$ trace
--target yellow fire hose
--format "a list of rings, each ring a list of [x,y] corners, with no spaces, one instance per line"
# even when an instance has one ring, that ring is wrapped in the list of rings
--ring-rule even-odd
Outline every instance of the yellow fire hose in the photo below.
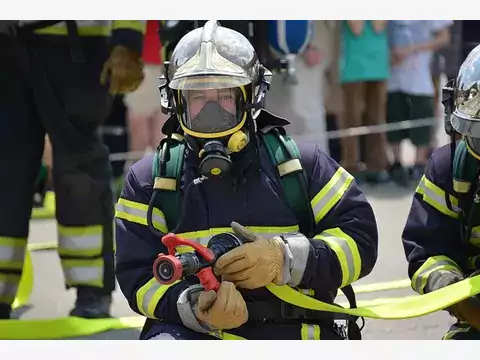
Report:
[[[480,293],[480,275],[462,281],[431,293],[390,300],[386,303],[381,301],[368,301],[366,305],[354,309],[342,308],[316,300],[287,286],[267,285],[267,289],[281,299],[294,305],[310,309],[328,312],[343,313],[367,318],[389,320],[405,319],[423,316],[446,308],[462,300]],[[110,330],[139,328],[143,326],[146,318],[139,316],[118,318],[100,319],[86,319],[71,317],[52,319],[24,320],[0,320],[0,339],[21,339],[25,340],[36,339],[53,339],[68,338],[91,335]],[[27,304],[33,289],[34,275],[30,251],[36,251],[56,248],[56,243],[46,243],[42,244],[30,244],[27,252],[21,281],[14,304],[14,308],[19,308]],[[356,293],[375,291],[375,284],[354,287]],[[47,206],[45,211],[37,210],[37,218],[48,217],[55,211]],[[409,286],[409,280],[399,280],[394,287],[403,288]],[[377,287],[377,289],[386,290],[386,288]],[[54,200],[51,194],[49,200]]]
[[[388,320],[418,317],[441,310],[451,305],[476,294],[480,293],[480,275],[465,280],[428,294],[390,300],[386,303],[361,307],[354,309],[342,308],[316,300],[287,286],[267,285],[267,289],[281,299],[289,303],[309,309],[329,312],[344,313],[367,318]],[[24,320],[0,320],[0,339],[54,339],[87,336],[111,330],[139,328],[143,326],[145,318],[138,316],[103,319],[86,319],[71,317],[52,319]],[[15,309],[26,305],[32,292],[34,276],[30,250],[27,253],[24,269],[14,306]],[[356,292],[369,292],[375,289],[370,285],[355,288]],[[406,286],[404,279],[398,283],[397,288]],[[53,244],[48,244],[42,248],[53,248]],[[43,247],[37,246],[36,251]]]

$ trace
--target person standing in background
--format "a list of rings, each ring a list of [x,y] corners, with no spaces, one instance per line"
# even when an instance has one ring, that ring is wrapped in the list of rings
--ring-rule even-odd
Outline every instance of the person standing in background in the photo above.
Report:
[[[338,130],[343,107],[342,91],[339,80],[340,29],[341,21],[335,20],[326,20],[324,21],[317,21],[318,26],[322,29],[318,32],[323,35],[323,46],[325,47],[320,49],[324,55],[323,60],[325,65],[324,88],[324,95],[323,99],[326,115],[326,128],[327,132]],[[329,154],[333,159],[339,163],[342,161],[342,156],[341,139],[338,138],[328,139],[328,144]]]
[[[159,36],[159,20],[148,20],[146,26],[146,33],[144,39],[142,58],[144,63],[144,71],[145,77],[139,88],[125,96],[125,104],[127,108],[127,118],[129,137],[129,147],[131,152],[154,150],[164,136],[161,129],[166,119],[166,115],[161,112],[160,92],[158,88],[160,84],[159,79],[163,74],[163,65],[161,53],[162,45]],[[127,162],[127,167],[132,163]]]
[[[449,27],[454,23],[450,20],[392,20],[388,31],[391,48],[391,76],[388,83],[387,122],[392,123],[408,120],[431,118],[435,117],[434,102],[434,86],[431,74],[431,66],[432,54],[449,43],[450,39]],[[388,132],[387,137],[393,152],[394,161],[390,168],[391,177],[399,186],[408,186],[410,181],[417,183],[422,175],[430,153],[430,141],[432,134],[432,126],[425,126]],[[411,169],[407,169],[402,162],[400,151],[400,144],[405,139],[409,139],[416,148],[415,163]]]
[[[309,31],[296,34],[291,31],[299,31],[303,28],[298,23],[308,22],[303,20],[295,24],[295,21],[276,21],[277,33],[278,38],[270,39],[272,57],[279,59],[283,56],[274,46],[283,44],[288,47],[292,47],[302,38],[305,43],[296,54],[293,65],[298,83],[294,84],[289,84],[284,81],[288,80],[283,72],[274,72],[270,89],[266,99],[266,109],[282,117],[288,118],[291,122],[288,128],[289,134],[294,138],[308,141],[313,140],[318,143],[322,151],[328,154],[328,146],[325,136],[326,129],[324,120],[325,114],[323,103],[323,77],[324,69],[320,49],[323,35],[321,31],[323,27],[318,25],[319,21],[308,21]],[[269,26],[275,26],[272,21]]]
[[[387,20],[342,20],[341,29],[340,66],[339,73],[343,96],[343,110],[340,124],[342,129],[354,127],[379,125],[385,123],[386,82],[389,76],[389,59],[388,42],[386,28]],[[356,176],[358,181],[364,181],[375,184],[389,181],[389,177],[387,172],[388,162],[386,150],[386,139],[383,133],[366,134],[368,146],[365,156],[366,169],[360,168],[359,155],[359,136],[351,136],[342,138],[342,164],[352,175]]]

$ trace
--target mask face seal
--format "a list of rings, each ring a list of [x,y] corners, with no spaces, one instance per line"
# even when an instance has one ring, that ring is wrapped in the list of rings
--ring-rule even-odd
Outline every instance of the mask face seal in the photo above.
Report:
[[[221,177],[229,173],[232,162],[229,155],[243,150],[249,141],[246,133],[242,131],[246,123],[247,112],[245,108],[246,98],[246,90],[242,87],[238,88],[215,89],[209,90],[191,90],[178,92],[181,99],[182,109],[180,117],[181,125],[186,134],[196,139],[201,149],[198,153],[200,160],[199,168],[202,175],[208,177]]]

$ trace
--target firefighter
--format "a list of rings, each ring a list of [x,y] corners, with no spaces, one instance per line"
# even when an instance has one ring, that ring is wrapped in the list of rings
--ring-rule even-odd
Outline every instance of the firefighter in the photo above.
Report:
[[[72,21],[45,21],[7,21],[0,26],[0,84],[0,116],[3,120],[0,135],[2,164],[8,172],[0,181],[4,193],[0,210],[0,319],[9,319],[21,274],[29,230],[29,218],[31,213],[36,180],[41,166],[45,135],[48,134],[53,153],[53,179],[56,196],[56,215],[58,223],[59,254],[67,288],[76,288],[76,302],[69,315],[87,318],[102,318],[110,316],[111,294],[115,286],[113,240],[114,203],[110,183],[111,178],[108,151],[98,135],[98,128],[109,115],[113,94],[129,92],[137,88],[143,77],[142,65],[140,58],[144,27],[143,21],[102,21],[98,20]]]
[[[468,56],[460,68],[456,78],[449,81],[444,89],[444,102],[446,118],[446,131],[451,137],[451,143],[437,149],[431,155],[426,170],[417,187],[402,237],[406,256],[409,265],[408,272],[414,290],[420,294],[429,293],[462,280],[475,274],[480,268],[480,219],[478,215],[479,166],[480,154],[480,89],[480,46],[477,46]],[[442,339],[480,339],[480,300],[475,296],[450,306],[447,310],[457,321]],[[456,139],[459,134],[461,139]]]
[[[166,168],[162,164],[163,155],[148,155],[130,168],[116,209],[116,275],[120,288],[134,311],[148,318],[140,339],[346,339],[345,329],[334,321],[333,314],[310,311],[279,299],[264,287],[269,284],[287,285],[308,296],[332,303],[338,290],[367,275],[373,268],[377,258],[377,225],[371,206],[357,186],[353,177],[312,143],[298,144],[302,161],[293,158],[274,166],[265,146],[263,135],[274,134],[289,148],[290,140],[285,135],[283,126],[290,122],[261,109],[271,73],[259,63],[255,51],[245,36],[214,21],[209,21],[203,26],[188,33],[179,41],[165,70],[166,82],[162,98],[164,107],[172,113],[162,130],[167,136],[159,148],[172,148],[166,157]],[[221,281],[218,292],[205,290],[194,275],[170,285],[161,285],[153,276],[152,266],[158,254],[168,252],[160,238],[169,231],[206,246],[212,235],[224,232],[232,233],[246,243],[218,258],[213,269]],[[305,200],[307,217],[300,219],[286,199],[295,193]],[[286,177],[305,179],[304,187],[297,187],[295,182],[290,183],[288,195],[283,191],[279,171]],[[168,176],[170,168],[179,168],[175,158],[178,150],[183,148],[181,172],[178,177]],[[301,229],[310,229],[307,236]],[[176,192],[180,201],[172,197]]]

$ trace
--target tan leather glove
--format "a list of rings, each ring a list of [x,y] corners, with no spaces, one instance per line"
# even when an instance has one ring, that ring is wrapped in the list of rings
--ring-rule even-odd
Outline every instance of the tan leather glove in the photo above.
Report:
[[[102,85],[110,84],[109,90],[111,94],[123,94],[135,91],[144,79],[143,66],[143,62],[140,55],[121,45],[117,45],[112,50],[109,58],[105,63],[102,71],[100,80]]]
[[[197,319],[216,329],[220,330],[237,328],[245,323],[248,319],[248,312],[245,301],[240,293],[231,282],[222,281],[217,292],[212,290],[201,292],[198,298],[197,304],[194,310]]]
[[[471,326],[480,331],[480,308],[472,304],[469,299],[466,299],[456,304],[455,304],[449,308],[451,314],[461,321],[465,321]]]
[[[220,257],[215,264],[214,270],[216,275],[221,276],[223,280],[232,282],[239,287],[249,289],[254,289],[262,287],[272,282],[277,283],[282,283],[282,271],[284,259],[284,246],[283,241],[279,238],[266,239],[254,233],[236,222],[232,222],[231,226],[234,232],[245,244],[228,252]]]

